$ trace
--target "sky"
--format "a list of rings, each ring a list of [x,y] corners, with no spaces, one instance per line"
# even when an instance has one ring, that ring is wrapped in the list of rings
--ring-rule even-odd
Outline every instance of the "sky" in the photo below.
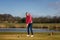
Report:
[[[25,17],[25,13],[27,12],[32,13],[30,14],[34,17],[47,16],[57,16],[55,15],[60,16],[60,0],[0,0],[0,14],[10,14],[14,16]]]

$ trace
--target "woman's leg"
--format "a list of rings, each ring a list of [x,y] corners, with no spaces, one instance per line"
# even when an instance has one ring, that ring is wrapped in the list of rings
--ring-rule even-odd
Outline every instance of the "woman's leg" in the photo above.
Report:
[[[32,36],[33,35],[32,24],[31,22],[30,24],[30,28]]]
[[[29,31],[29,23],[28,25],[27,30],[28,36],[30,34]]]

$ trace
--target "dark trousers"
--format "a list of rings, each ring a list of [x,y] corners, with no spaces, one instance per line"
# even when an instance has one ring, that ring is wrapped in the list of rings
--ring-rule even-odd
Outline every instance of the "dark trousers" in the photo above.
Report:
[[[32,24],[31,22],[30,25],[29,23],[27,28],[28,36],[30,34],[30,30],[32,35],[33,35]]]

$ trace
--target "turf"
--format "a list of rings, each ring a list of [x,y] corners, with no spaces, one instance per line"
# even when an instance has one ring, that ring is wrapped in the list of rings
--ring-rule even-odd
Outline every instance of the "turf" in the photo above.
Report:
[[[28,34],[26,33],[14,32],[0,32],[0,40],[60,40],[60,32],[58,33],[54,33],[51,37],[50,33],[34,33],[34,37],[29,37],[31,36],[27,37],[26,35]]]

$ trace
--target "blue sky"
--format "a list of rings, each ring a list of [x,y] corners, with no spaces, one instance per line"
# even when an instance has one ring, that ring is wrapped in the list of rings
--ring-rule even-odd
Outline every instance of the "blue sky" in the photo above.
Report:
[[[60,15],[59,12],[60,14],[59,9],[60,11],[60,5],[59,7],[60,3],[60,0],[0,0],[0,14],[4,14],[5,13],[10,14],[14,16],[16,16],[25,17],[25,13],[28,12],[30,12],[31,13],[33,17],[46,16],[53,16],[58,14],[59,15]]]

